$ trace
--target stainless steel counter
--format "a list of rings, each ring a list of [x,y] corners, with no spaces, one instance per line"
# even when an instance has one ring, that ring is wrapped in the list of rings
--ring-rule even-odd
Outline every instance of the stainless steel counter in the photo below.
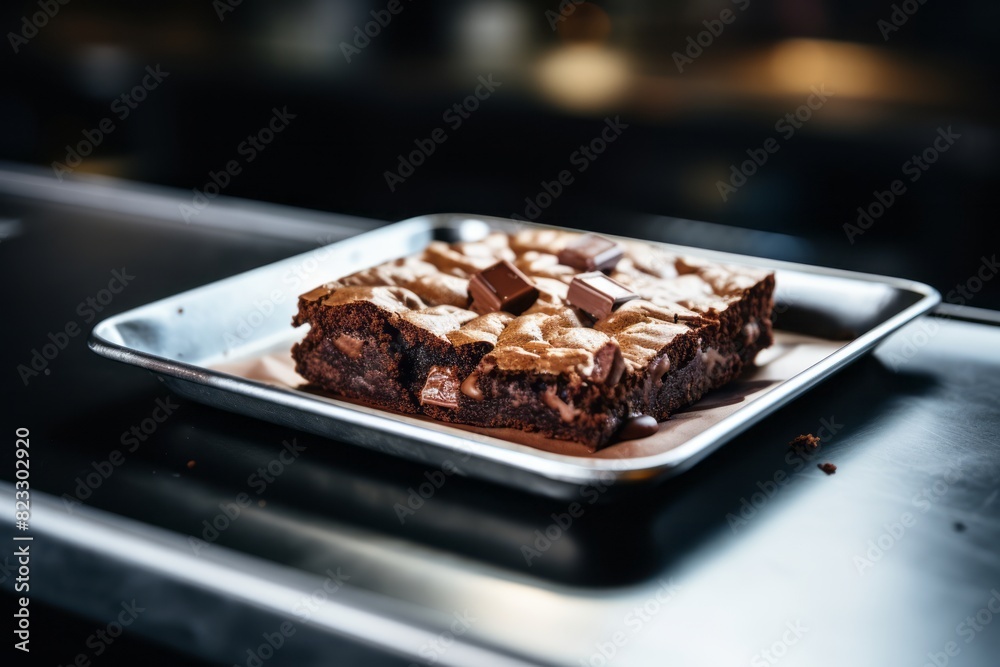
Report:
[[[74,336],[25,387],[16,369],[70,322],[87,331],[87,298],[99,299],[115,269],[136,277],[103,308],[109,314],[307,249],[379,223],[264,207],[269,221],[254,232],[239,232],[242,208],[264,215],[252,205],[225,203],[195,224],[184,224],[172,210],[184,194],[130,190],[112,182],[100,201],[89,186],[57,187],[31,175],[0,173],[1,215],[16,222],[0,245],[0,270],[12,289],[5,333],[4,430],[32,429],[32,597],[106,626],[132,598],[145,608],[129,631],[210,662],[283,664],[832,665],[993,665],[1000,648],[1000,379],[1000,330],[995,314],[949,308],[946,317],[923,318],[895,335],[875,352],[742,435],[693,470],[647,493],[591,506],[568,526],[565,503],[452,477],[420,503],[411,496],[432,471],[352,446],[181,401],[146,373],[102,360],[86,350],[86,335]],[[787,441],[806,431],[825,435],[820,453],[812,461],[788,456]],[[11,505],[13,465],[0,468],[3,504]],[[93,651],[82,641],[63,650],[64,660]],[[830,477],[816,467],[827,460],[839,467]],[[275,643],[285,621],[293,632]]]

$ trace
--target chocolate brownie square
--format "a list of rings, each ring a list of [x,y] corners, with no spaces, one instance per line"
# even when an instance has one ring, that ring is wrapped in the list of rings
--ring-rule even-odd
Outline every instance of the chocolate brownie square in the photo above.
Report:
[[[528,230],[513,234],[494,233],[481,241],[450,244],[434,241],[421,253],[361,271],[301,295],[294,325],[310,324],[310,332],[292,349],[298,373],[315,386],[333,394],[389,410],[420,414],[441,421],[487,427],[510,427],[585,444],[595,449],[609,444],[627,423],[629,435],[650,431],[651,418],[660,421],[738,376],[758,351],[772,343],[773,274],[761,270],[731,267],[680,257],[650,245],[553,230]]]

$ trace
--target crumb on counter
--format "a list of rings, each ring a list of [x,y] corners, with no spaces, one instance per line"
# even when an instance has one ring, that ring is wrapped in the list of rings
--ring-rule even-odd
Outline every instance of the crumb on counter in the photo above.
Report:
[[[828,475],[836,474],[837,466],[828,462],[824,462],[826,463],[818,464],[818,468]]]
[[[788,443],[789,448],[799,454],[805,454],[814,452],[820,447],[820,438],[812,434],[800,434]]]
[[[189,469],[193,469],[196,465],[196,461],[194,460],[189,460],[185,466]]]

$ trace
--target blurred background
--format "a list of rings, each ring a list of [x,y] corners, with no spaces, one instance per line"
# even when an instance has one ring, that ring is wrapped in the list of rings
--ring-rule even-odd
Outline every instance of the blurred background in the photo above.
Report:
[[[0,90],[0,160],[36,165],[59,177],[100,174],[180,188],[191,193],[193,212],[215,193],[390,220],[431,212],[463,211],[510,217],[914,278],[932,283],[953,303],[1000,308],[996,280],[966,297],[952,290],[978,274],[1000,245],[994,196],[998,182],[997,64],[996,34],[1000,5],[985,0],[873,2],[854,0],[621,0],[577,3],[572,0],[290,0],[283,3],[225,0],[138,3],[109,0],[6,2],[0,20],[5,32],[4,83]]]
[[[1000,309],[996,192],[1000,191],[999,49],[1000,2],[984,0],[366,0],[174,0],[7,0],[1,7],[0,168],[31,169],[56,179],[111,177],[175,188],[192,224],[215,196],[237,197],[390,221],[433,212],[466,212],[510,217],[794,261],[907,277],[930,283],[951,303]],[[721,583],[756,581],[726,603],[731,616],[760,607],[758,593],[781,580],[788,598],[858,600],[863,642],[892,652],[942,646],[959,620],[951,615],[995,559],[995,467],[988,462],[990,380],[968,370],[974,363],[989,372],[989,354],[942,356],[947,374],[926,361],[897,376],[876,359],[860,363],[844,384],[830,384],[745,437],[746,444],[626,521],[609,512],[582,537],[595,540],[614,524],[614,554],[642,521],[663,552],[640,545],[629,568],[675,567],[684,556],[716,553],[728,503],[774,470],[781,452],[765,448],[833,413],[851,415],[835,449],[854,464],[867,463],[847,445],[860,442],[893,472],[854,475],[857,502],[824,519],[823,529],[850,536],[846,526],[876,529],[876,511],[855,526],[855,507],[904,497],[899,474],[920,485],[946,456],[968,456],[981,478],[962,485],[893,557],[892,586],[845,587],[835,568],[815,576],[801,562],[825,569],[839,550],[822,553],[823,541],[777,552],[767,530],[732,555]],[[86,351],[81,337],[48,383],[10,391],[9,414],[47,426],[50,448],[35,477],[54,493],[94,460],[104,460],[119,431],[147,415],[153,400],[146,375],[128,374]],[[135,502],[140,484],[155,494],[173,481],[148,484],[148,470],[180,471],[195,444],[210,444],[228,485],[235,461],[266,453],[282,432],[186,403],[183,413],[134,462],[134,477],[120,476],[93,505],[136,517],[159,514],[170,529],[191,531],[172,504]],[[23,361],[93,284],[92,266],[115,266],[121,249],[99,247],[120,228],[67,214],[70,232],[33,215],[52,250],[61,270],[29,276],[40,287],[10,297],[32,315],[29,326],[5,326],[8,353]],[[142,230],[121,235],[121,248],[152,247],[148,281],[113,306],[123,308],[300,250],[298,245],[213,237],[192,253],[185,236]],[[423,543],[483,559],[497,542],[448,535],[454,507],[487,507],[487,532],[508,512],[517,531],[547,525],[549,508],[470,486],[447,489],[443,513],[406,533],[349,505],[310,505],[290,491],[269,506],[347,525]],[[66,664],[98,625],[79,616],[87,585],[61,593],[69,609],[31,600],[38,658]],[[363,452],[315,459],[318,470],[336,480],[361,479],[364,502],[387,497],[424,473]],[[103,664],[197,664],[191,659],[126,635]],[[231,489],[192,478],[191,486],[179,486],[193,507]],[[910,414],[950,417],[941,447]],[[783,565],[748,579],[764,543]],[[942,335],[933,355],[985,337],[954,333]],[[800,486],[794,501],[803,526],[820,525]],[[13,208],[0,214],[0,242],[17,227]],[[22,246],[10,243],[10,273],[23,276]],[[157,620],[184,643],[184,622]],[[238,547],[260,540],[249,526],[245,538],[230,537]],[[65,276],[81,276],[81,287],[63,291]],[[992,650],[985,636],[964,653]],[[88,560],[69,569],[87,579]],[[846,607],[832,605],[826,618],[836,620]],[[755,636],[761,618],[740,635]]]

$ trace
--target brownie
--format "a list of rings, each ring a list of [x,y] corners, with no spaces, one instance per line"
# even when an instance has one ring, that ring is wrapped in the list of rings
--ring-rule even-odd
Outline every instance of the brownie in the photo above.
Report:
[[[732,381],[772,339],[773,274],[762,270],[714,264],[675,255],[652,245],[551,230],[527,230],[512,234],[493,233],[482,241],[454,243],[432,242],[422,253],[366,269],[302,294],[293,325],[310,324],[309,333],[292,350],[297,372],[319,389],[373,406],[454,423],[520,429],[599,448],[614,440],[620,430],[625,438],[652,433],[650,416],[658,422],[699,399],[705,392]]]

